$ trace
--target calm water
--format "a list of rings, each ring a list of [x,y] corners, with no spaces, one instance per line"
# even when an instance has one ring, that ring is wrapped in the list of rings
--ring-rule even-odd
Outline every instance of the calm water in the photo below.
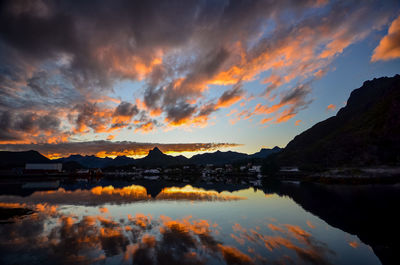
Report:
[[[324,203],[332,199],[329,194],[337,192],[331,187],[303,187],[297,184],[289,183],[267,188],[263,191],[246,188],[231,192],[222,190],[233,190],[233,187],[214,186],[207,189],[180,185],[173,187],[143,183],[106,182],[80,185],[75,184],[65,185],[56,190],[42,191],[21,189],[17,191],[3,190],[0,196],[0,206],[4,208],[27,208],[35,210],[35,213],[14,217],[11,221],[0,223],[0,264],[61,264],[65,263],[84,264],[90,263],[101,264],[382,264],[373,249],[358,238],[365,235],[335,221],[335,218],[340,219],[331,206],[319,206],[315,209],[315,204]],[[340,187],[344,191],[342,197],[352,188]],[[398,187],[394,187],[394,194],[398,194]],[[308,194],[302,197],[295,192]],[[331,204],[341,204],[338,199]],[[336,215],[330,219],[329,214]],[[323,196],[314,193],[319,191]]]

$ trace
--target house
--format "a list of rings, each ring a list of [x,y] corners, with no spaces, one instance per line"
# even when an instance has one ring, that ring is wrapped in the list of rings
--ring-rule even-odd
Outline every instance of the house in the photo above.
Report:
[[[253,166],[249,169],[249,172],[254,173],[260,173],[261,171],[261,166],[258,165],[258,166],[255,165]]]
[[[293,167],[285,166],[287,167],[282,167],[280,168],[280,172],[299,172],[299,169],[297,167]]]
[[[144,174],[160,174],[160,170],[158,169],[148,169],[144,171]]]
[[[28,173],[58,173],[62,172],[62,164],[60,163],[29,163],[25,164],[25,172]]]

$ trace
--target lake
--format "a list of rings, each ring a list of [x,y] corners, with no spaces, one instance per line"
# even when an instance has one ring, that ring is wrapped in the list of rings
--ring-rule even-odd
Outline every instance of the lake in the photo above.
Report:
[[[399,185],[384,186],[380,185],[350,186],[307,184],[292,182],[268,184],[262,190],[244,186],[212,185],[192,185],[152,181],[132,182],[102,180],[95,183],[78,182],[61,184],[58,188],[43,190],[37,185],[29,186],[16,184],[7,186],[3,183],[0,189],[0,206],[3,211],[0,226],[0,264],[199,264],[394,264],[395,254],[399,248],[398,237],[399,218],[395,216],[400,200]]]

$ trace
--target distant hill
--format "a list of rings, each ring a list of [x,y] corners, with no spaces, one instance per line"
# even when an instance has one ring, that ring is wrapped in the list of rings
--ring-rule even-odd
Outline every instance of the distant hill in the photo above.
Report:
[[[55,160],[53,160],[61,163],[76,162],[87,168],[93,168],[122,167],[130,165],[144,167],[162,167],[194,164],[195,165],[202,165],[209,164],[220,165],[237,162],[244,162],[251,159],[262,159],[273,153],[279,152],[281,150],[278,146],[271,149],[262,149],[257,153],[250,155],[242,153],[229,151],[225,152],[217,151],[213,153],[207,153],[196,155],[189,159],[181,155],[179,156],[171,156],[163,153],[159,148],[156,147],[152,150],[150,150],[147,156],[139,159],[135,159],[124,156],[119,156],[114,159],[110,158],[101,158],[94,156],[90,156],[72,155],[68,157]]]
[[[279,146],[272,149],[262,149],[258,152],[250,155],[243,153],[229,151],[225,152],[218,151],[211,153],[207,153],[196,155],[189,159],[183,156],[171,156],[163,153],[159,148],[155,147],[154,149],[149,151],[148,155],[144,158],[136,159],[124,156],[119,156],[113,159],[108,157],[102,158],[94,156],[71,155],[68,157],[52,160],[48,159],[36,151],[16,152],[0,151],[0,165],[1,169],[17,167],[24,167],[26,163],[62,163],[64,169],[71,170],[79,168],[114,168],[130,166],[149,167],[162,167],[186,165],[202,165],[209,164],[220,165],[238,162],[243,163],[259,159],[263,159],[272,154],[280,151]]]
[[[55,161],[62,163],[72,162],[76,162],[85,167],[90,168],[101,168],[105,167],[112,162],[113,158],[100,158],[93,155],[91,156],[74,155],[70,155],[70,156],[66,158],[62,158],[54,160]]]
[[[190,159],[191,163],[200,165],[203,164],[214,164],[218,165],[227,163],[231,163],[237,160],[247,159],[249,155],[242,153],[230,151],[225,152],[217,151],[213,153],[207,153],[195,155]]]
[[[103,168],[111,166],[123,166],[127,165],[134,164],[135,159],[124,156],[119,156],[114,159],[108,157],[104,158],[97,157],[93,155],[89,156],[75,155],[71,155],[71,156],[54,160],[61,163],[74,162],[78,163],[84,167],[89,168]]]
[[[251,155],[248,155],[252,158],[261,158],[259,159],[265,158],[272,154],[280,152],[282,149],[277,146],[275,146],[275,147],[271,149],[263,148],[258,152]]]
[[[347,105],[339,110],[337,115],[316,124],[290,141],[281,153],[276,156],[278,163],[282,165],[313,166],[329,167],[334,166],[358,166],[392,164],[400,164],[400,74],[390,78],[384,77],[367,81],[359,88],[354,90],[347,101]]]
[[[39,153],[39,152],[32,150],[28,151],[16,152],[3,151],[0,151],[0,168],[3,169],[9,169],[17,167],[24,167],[26,163],[48,163],[52,161]]]

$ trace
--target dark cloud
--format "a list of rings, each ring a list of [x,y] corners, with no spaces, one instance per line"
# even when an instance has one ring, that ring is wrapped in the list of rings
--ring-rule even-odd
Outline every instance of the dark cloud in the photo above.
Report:
[[[37,93],[42,96],[46,96],[47,94],[47,87],[46,82],[48,78],[48,76],[46,72],[42,71],[40,72],[39,72],[34,76],[33,76],[29,79],[28,80],[28,84],[27,84],[31,89]]]
[[[72,132],[76,134],[104,132],[125,127],[140,130],[144,128],[156,128],[163,125],[165,118],[176,125],[182,125],[185,119],[189,125],[204,124],[207,119],[209,98],[200,102],[210,85],[234,85],[221,96],[215,107],[225,106],[244,95],[244,84],[259,77],[260,73],[269,71],[281,81],[268,85],[267,93],[292,80],[305,84],[312,75],[322,75],[321,69],[327,69],[333,58],[351,44],[364,38],[372,31],[381,27],[394,11],[395,2],[372,1],[368,6],[358,1],[334,1],[327,3],[315,0],[289,1],[194,1],[139,1],[117,0],[112,3],[102,0],[81,1],[31,0],[1,1],[0,10],[0,111],[35,113],[57,113],[65,126],[63,133]],[[146,107],[147,119],[140,124],[134,125],[126,121],[112,119],[116,103],[106,99],[118,81],[143,81],[143,92],[139,97]],[[140,116],[134,108],[122,102],[115,111]],[[38,141],[37,136],[31,135],[27,140]],[[4,140],[8,132],[2,132]]]
[[[168,106],[167,110],[167,117],[168,121],[174,124],[178,124],[192,116],[196,109],[196,107],[184,102],[180,102],[177,104]]]
[[[221,96],[218,101],[217,105],[220,107],[226,107],[231,105],[239,100],[244,96],[244,92],[242,88],[242,84],[239,82],[230,90],[225,91]]]
[[[85,132],[89,128],[93,129],[96,132],[102,132],[106,131],[106,128],[109,123],[109,119],[110,117],[109,113],[104,112],[94,103],[87,103],[83,104],[76,105],[75,109],[78,113],[75,119],[75,123],[76,125],[75,130],[78,132]]]
[[[118,116],[131,117],[136,115],[140,112],[139,111],[136,105],[134,105],[128,102],[121,102],[117,107],[114,112],[114,116]]]
[[[45,136],[43,133],[52,133],[57,134],[61,133],[60,128],[61,123],[60,119],[53,115],[48,114],[42,115],[35,113],[27,112],[29,113],[12,113],[8,111],[0,111],[0,123],[1,129],[0,138],[0,142],[10,140],[21,140],[25,139],[27,135],[34,134]]]
[[[200,111],[199,112],[198,116],[203,116],[207,117],[208,116],[217,110],[216,108],[216,104],[214,103],[211,103],[204,105]]]
[[[276,118],[276,123],[284,122],[292,118],[301,110],[307,107],[313,100],[308,98],[311,88],[309,84],[299,84],[291,90],[281,95],[281,99],[278,105],[283,107],[284,106],[289,106],[285,110],[279,113]]]
[[[12,125],[11,116],[9,112],[5,111],[4,112],[0,112],[0,128],[1,126],[0,135],[0,141],[15,140],[19,139],[19,138],[16,134],[12,132]]]
[[[280,103],[283,104],[290,102],[304,102],[305,97],[308,96],[309,93],[311,89],[309,85],[307,84],[299,84],[299,85],[288,91],[283,94],[282,93],[282,97]]]

